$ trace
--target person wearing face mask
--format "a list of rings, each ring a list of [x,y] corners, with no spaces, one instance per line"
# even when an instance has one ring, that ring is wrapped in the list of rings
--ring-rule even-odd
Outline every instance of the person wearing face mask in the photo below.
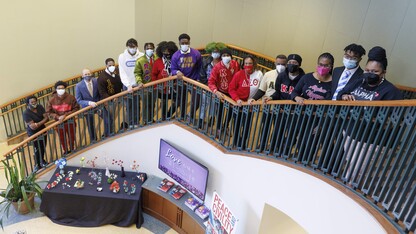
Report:
[[[171,64],[171,69],[172,75],[177,75],[177,79],[182,79],[184,76],[188,78],[192,79],[196,81],[200,81],[200,72],[202,65],[202,57],[199,51],[195,49],[190,47],[190,35],[183,33],[178,37],[180,49],[172,55]],[[181,109],[181,118],[185,119],[186,111],[186,87],[178,87],[178,94],[177,92],[179,102],[178,105]],[[194,92],[192,92],[191,102],[190,104],[191,108],[191,112],[189,118],[192,123],[195,112],[199,109],[199,101],[200,97]]]
[[[262,72],[257,69],[257,63],[253,56],[249,55],[244,58],[242,66],[242,70],[238,71],[233,77],[229,85],[228,91],[232,99],[237,102],[237,106],[241,107],[244,102],[253,97],[257,91],[262,80],[263,76]],[[233,145],[239,148],[245,149],[247,145],[247,140],[249,137],[249,132],[250,126],[245,126],[246,121],[250,121],[252,113],[249,111],[248,115],[243,115],[240,107],[235,124],[234,134]]]
[[[100,99],[98,88],[98,84],[97,79],[94,78],[90,70],[86,68],[82,70],[82,76],[83,80],[78,83],[75,88],[75,97],[79,105],[83,108],[90,106],[94,108],[97,106],[96,101],[97,103]],[[90,142],[93,142],[97,140],[95,125],[95,120],[94,122],[95,114],[93,113],[89,113],[85,115],[90,137]]]
[[[155,62],[152,69],[152,81],[163,80],[161,79],[167,78],[172,75],[171,70],[171,57],[178,49],[177,45],[172,41],[166,42],[168,41],[163,41],[158,44],[156,49],[156,53],[158,57]],[[166,84],[162,90],[157,89],[158,97],[159,98],[162,111],[162,120],[165,120],[166,118],[170,119],[175,112],[176,108],[175,101],[176,97],[174,94],[173,90],[169,90],[168,86]],[[168,100],[171,100],[171,106],[168,111]]]
[[[291,94],[294,89],[299,81],[305,74],[304,70],[301,68],[302,58],[299,54],[290,54],[287,59],[288,59],[287,65],[285,71],[278,74],[275,84],[274,93],[269,97],[264,97],[264,103],[266,103],[270,100],[291,100]],[[265,122],[263,126],[264,131],[272,132],[272,136],[270,138],[270,145],[269,152],[278,152],[275,146],[278,146],[283,141],[283,137],[289,134],[288,130],[284,129],[283,131],[288,133],[282,133],[282,131],[275,130],[271,130],[270,127],[274,122],[274,127],[278,127],[281,121],[285,121],[284,117],[276,119],[277,116],[272,112],[268,119],[264,120],[262,117],[262,121]],[[260,143],[259,151],[263,151],[267,145],[268,137],[263,135],[260,140],[261,144]],[[290,147],[288,147],[282,152],[280,153],[287,155]]]
[[[120,77],[123,84],[123,89],[131,93],[133,92],[133,88],[138,86],[134,72],[135,67],[137,59],[144,55],[143,53],[138,50],[138,44],[135,39],[131,38],[126,43],[126,48],[122,54],[120,54],[118,60]],[[139,98],[136,94],[126,99],[126,109],[127,121],[130,128],[137,127],[139,123]]]
[[[29,137],[39,132],[45,128],[45,125],[48,121],[48,117],[43,106],[38,103],[36,96],[32,95],[26,98],[27,109],[23,113],[23,119],[27,127],[26,130]],[[47,140],[47,134],[43,134],[34,139],[33,138],[33,142],[35,164],[34,171],[36,171],[43,167],[44,167],[48,164],[44,157]]]
[[[203,57],[202,62],[202,66],[200,72],[200,82],[206,85],[207,85],[211,72],[214,66],[220,62],[221,60],[221,56],[220,51],[226,48],[225,44],[221,42],[211,42],[206,45],[205,49],[206,53],[210,53],[210,56],[207,56]],[[203,121],[205,117],[205,110],[206,108],[209,104],[209,100],[206,99],[206,91],[204,90],[203,92],[199,118],[200,118],[199,122],[199,126],[202,126]],[[209,113],[210,116],[212,116],[212,113]]]
[[[321,54],[318,58],[316,72],[305,74],[299,81],[290,95],[291,99],[295,101],[300,105],[304,105],[304,100],[330,100],[332,96],[331,94],[332,78],[331,72],[334,62],[334,57],[328,52]],[[319,139],[320,126],[317,120],[312,127],[310,134],[299,135],[298,129],[302,129],[306,128],[306,122],[302,122],[302,126],[296,130],[288,130],[287,133],[286,139],[297,139],[296,147],[299,156],[298,160],[302,162],[304,160],[309,160],[309,158],[302,158],[307,154],[316,154],[319,146],[322,142],[313,141],[308,141],[310,138]],[[296,142],[290,142],[285,145],[284,151],[288,156],[292,151],[292,145]],[[299,118],[298,116],[294,116],[294,118]]]
[[[275,84],[277,80],[278,75],[285,72],[288,59],[286,56],[281,54],[281,55],[276,56],[276,62],[275,60],[276,69],[274,69],[265,73],[258,90],[251,99],[248,100],[249,105],[250,104],[255,101],[258,100],[263,97],[264,99],[268,98],[270,99],[272,95],[276,92],[275,88]]]
[[[207,84],[209,78],[212,70],[215,65],[221,61],[221,50],[227,48],[225,44],[221,42],[211,42],[206,45],[205,49],[206,53],[210,53],[210,56],[203,57],[202,61],[202,65],[200,77],[201,83]]]
[[[359,79],[360,79],[363,72],[359,64],[362,59],[362,56],[366,54],[365,49],[360,45],[354,44],[350,44],[344,48],[344,52],[343,61],[344,66],[340,67],[334,68],[332,78],[332,100],[337,100],[337,96],[343,90],[346,85],[350,84]]]
[[[371,48],[368,54],[368,60],[362,78],[346,86],[343,91],[338,94],[338,100],[351,101],[364,101],[387,100],[403,100],[403,96],[402,92],[386,79],[387,59],[385,49],[379,46]],[[382,151],[387,150],[382,142],[369,142],[370,131],[374,127],[369,127],[357,129],[353,129],[355,124],[350,123],[348,128],[343,131],[343,136],[346,137],[344,147],[344,153],[348,167],[344,177],[351,182],[356,182],[361,176],[365,176],[365,171],[367,166],[373,159],[372,155],[376,152],[381,152],[379,148],[382,147]],[[367,125],[377,125],[377,128],[381,129],[385,132],[391,132],[377,122],[370,121]],[[372,112],[377,114],[377,111]]]
[[[361,76],[361,78],[346,86],[343,91],[338,94],[338,100],[344,100],[348,101],[363,100],[371,101],[376,100],[403,100],[403,95],[400,90],[385,78],[386,74],[387,62],[386,53],[384,48],[378,46],[371,49],[368,55],[368,60],[364,72]]]
[[[304,100],[330,100],[332,96],[331,93],[332,81],[332,77],[331,73],[334,62],[334,57],[329,53],[323,53],[318,57],[318,61],[316,71],[312,73],[305,74],[299,81],[295,87],[291,94],[291,99],[302,105],[304,104]]]
[[[107,58],[105,61],[106,69],[99,74],[97,81],[98,89],[100,100],[102,100],[119,93],[122,91],[123,87],[120,77],[116,72],[115,62],[113,58]],[[106,137],[107,137],[114,133],[114,116],[116,112],[118,105],[118,101],[116,97],[115,99],[107,101],[104,105],[105,109],[104,110],[104,133]],[[127,123],[123,124],[123,126],[128,124]]]
[[[145,55],[137,59],[134,72],[136,79],[137,85],[141,86],[152,81],[152,68],[155,61],[157,59],[154,53],[155,46],[152,42],[148,42],[144,44]],[[152,114],[152,110],[153,102],[152,93],[146,89],[143,90],[142,103],[142,109],[141,113],[143,116],[144,125],[153,120]],[[140,109],[140,102],[139,107]]]
[[[80,107],[76,100],[74,96],[66,92],[67,82],[59,81],[54,84],[55,90],[52,94],[51,98],[47,101],[46,111],[50,119],[57,120],[60,124],[55,129],[58,133],[61,145],[63,149],[63,153],[66,154],[75,148],[75,139],[76,123],[74,118],[69,119],[64,121],[65,117],[79,110]]]
[[[232,79],[234,74],[238,72],[240,69],[238,62],[232,59],[232,53],[230,49],[224,47],[220,53],[221,61],[213,67],[208,80],[208,85],[210,89],[221,101],[219,102],[218,113],[211,113],[212,115],[216,115],[217,119],[216,130],[217,128],[217,137],[220,137],[220,133],[221,133],[220,129],[221,125],[227,128],[229,124],[231,117],[231,113],[229,113],[223,125],[222,121],[223,111],[224,106],[222,100],[224,99],[224,95],[230,97],[228,90],[229,85]]]

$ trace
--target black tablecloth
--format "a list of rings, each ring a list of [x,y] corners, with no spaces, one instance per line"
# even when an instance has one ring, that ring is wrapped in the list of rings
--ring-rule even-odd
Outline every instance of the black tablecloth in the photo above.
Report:
[[[120,189],[119,193],[115,193],[111,192],[105,174],[105,170],[99,170],[95,169],[95,173],[102,172],[102,185],[103,191],[97,192],[97,186],[96,182],[92,185],[88,184],[91,180],[88,174],[92,168],[82,168],[79,175],[75,174],[76,167],[66,167],[64,172],[73,171],[74,173],[71,181],[61,180],[56,187],[44,190],[40,207],[40,210],[55,223],[65,225],[83,227],[94,227],[108,224],[112,224],[118,226],[129,226],[135,223],[137,228],[140,228],[143,222],[142,209],[140,198],[142,181],[137,178],[138,173],[126,172],[126,177],[120,178],[121,171],[110,171],[117,175],[117,180],[120,185]],[[135,194],[130,195],[126,193],[123,188],[124,179],[128,181],[129,192],[132,183],[136,185],[136,190]],[[78,178],[84,181],[84,188],[80,189],[73,188]],[[58,168],[48,183],[51,184],[56,178],[55,174],[59,172]],[[71,187],[64,186],[63,183],[68,183]],[[147,178],[146,174],[142,173],[145,179]]]

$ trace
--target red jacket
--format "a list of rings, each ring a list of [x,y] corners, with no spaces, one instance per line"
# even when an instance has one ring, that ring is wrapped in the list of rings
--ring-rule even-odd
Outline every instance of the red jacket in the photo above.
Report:
[[[156,81],[161,79],[169,77],[169,75],[167,71],[166,72],[165,67],[163,63],[163,59],[161,58],[157,58],[159,59],[156,59],[153,65],[152,70],[152,81]],[[168,85],[165,85],[164,88],[164,93],[166,93],[166,86]],[[156,89],[156,84],[155,87]]]
[[[228,88],[234,74],[239,71],[239,67],[238,63],[234,60],[231,60],[229,68],[228,68],[224,65],[222,61],[218,63],[213,67],[208,80],[208,86],[214,94],[217,90],[223,93],[227,94],[229,93]]]
[[[157,58],[159,59],[156,59],[153,65],[152,72],[152,81],[156,81],[161,79],[169,77],[169,75],[165,69],[164,70],[164,66],[162,58]]]
[[[239,70],[233,77],[229,85],[229,87],[228,91],[233,100],[237,101],[241,99],[243,101],[247,101],[248,98],[250,93],[250,76],[246,74],[245,70]]]

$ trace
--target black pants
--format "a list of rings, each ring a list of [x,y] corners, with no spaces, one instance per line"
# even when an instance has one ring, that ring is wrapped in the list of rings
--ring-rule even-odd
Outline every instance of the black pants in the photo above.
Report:
[[[46,163],[46,161],[44,157],[47,140],[47,135],[45,134],[36,138],[33,143],[35,159],[35,164],[36,166],[41,167],[41,164]]]

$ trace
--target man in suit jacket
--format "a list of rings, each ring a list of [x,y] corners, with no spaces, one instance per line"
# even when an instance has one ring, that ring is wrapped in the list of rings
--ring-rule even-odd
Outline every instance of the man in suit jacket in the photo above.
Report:
[[[100,95],[99,95],[97,79],[93,78],[90,69],[83,69],[82,74],[83,80],[76,84],[75,92],[75,96],[77,101],[79,105],[83,108],[90,106],[94,108],[97,106],[96,102],[100,101]],[[94,116],[95,110],[91,109],[85,116],[87,123],[89,133],[91,142],[95,141],[96,139]],[[104,124],[106,127],[106,118],[104,118]]]
[[[344,52],[343,61],[344,66],[340,67],[334,68],[332,76],[332,88],[331,90],[333,95],[331,100],[337,100],[338,95],[344,88],[348,84],[352,83],[357,80],[361,78],[363,71],[359,65],[360,61],[362,60],[362,56],[366,54],[365,49],[360,45],[355,44],[351,44],[344,48]]]

